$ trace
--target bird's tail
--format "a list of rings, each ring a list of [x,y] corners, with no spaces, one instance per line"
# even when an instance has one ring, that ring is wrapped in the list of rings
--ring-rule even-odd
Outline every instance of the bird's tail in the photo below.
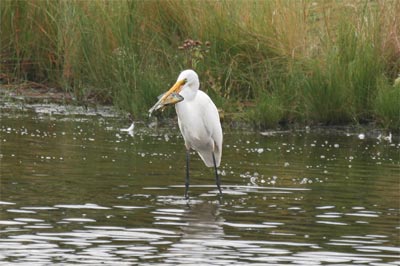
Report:
[[[213,156],[213,154],[209,151],[211,150],[200,150],[198,151],[197,151],[199,155],[207,167],[214,167]],[[220,166],[221,158],[221,153],[220,149],[216,148],[214,151],[214,153],[216,165],[218,167]]]

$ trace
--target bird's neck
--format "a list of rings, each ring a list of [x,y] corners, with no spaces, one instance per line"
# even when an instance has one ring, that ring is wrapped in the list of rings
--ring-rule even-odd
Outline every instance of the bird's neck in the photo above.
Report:
[[[196,95],[197,95],[198,89],[194,89],[190,87],[185,87],[180,93],[181,97],[182,95],[184,99],[184,101],[191,101],[195,99]]]

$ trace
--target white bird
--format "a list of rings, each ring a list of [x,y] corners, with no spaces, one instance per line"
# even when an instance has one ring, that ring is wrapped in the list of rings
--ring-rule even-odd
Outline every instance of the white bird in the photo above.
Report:
[[[195,71],[189,69],[181,72],[176,82],[166,93],[161,96],[159,100],[149,111],[150,115],[154,111],[169,105],[174,104],[178,118],[178,123],[180,130],[185,142],[186,152],[186,169],[185,192],[185,197],[188,198],[189,178],[189,171],[190,149],[197,151],[197,152],[207,167],[214,167],[217,188],[221,195],[220,179],[217,168],[220,166],[222,151],[223,134],[218,111],[215,105],[209,96],[204,92],[199,89],[200,85],[198,76]]]

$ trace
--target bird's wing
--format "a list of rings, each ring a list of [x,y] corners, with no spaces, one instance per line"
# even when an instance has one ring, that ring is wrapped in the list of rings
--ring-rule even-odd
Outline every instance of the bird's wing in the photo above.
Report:
[[[214,142],[214,151],[217,163],[218,166],[221,158],[223,137],[219,114],[217,108],[208,95],[201,91],[197,91],[203,99],[202,101],[202,107],[203,113],[202,117],[203,119],[203,123],[205,126],[207,131],[211,137]]]

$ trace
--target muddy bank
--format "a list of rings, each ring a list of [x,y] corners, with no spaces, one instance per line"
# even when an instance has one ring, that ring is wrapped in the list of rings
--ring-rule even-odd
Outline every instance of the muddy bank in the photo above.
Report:
[[[32,103],[45,103],[72,104],[75,100],[73,96],[69,93],[61,90],[61,89],[49,87],[42,84],[37,83],[33,82],[29,82],[16,85],[13,84],[9,85],[0,85],[0,94],[3,101],[17,102]]]
[[[142,119],[134,119],[131,114],[124,112],[111,105],[102,105],[96,104],[95,100],[91,99],[81,105],[70,93],[57,89],[34,83],[29,83],[30,86],[26,85],[6,85],[0,86],[0,107],[3,112],[7,110],[14,110],[29,111],[43,115],[87,116],[94,116],[118,118],[123,126],[128,126],[133,122],[145,125],[149,127],[161,127],[171,125],[177,126],[176,116],[168,117],[160,113],[156,113],[154,117]],[[235,119],[233,115],[224,113],[222,117],[224,130],[236,130],[252,132],[258,132],[264,136],[272,136],[278,134],[287,134],[291,132],[311,132],[338,135],[357,135],[360,139],[367,138],[375,138],[379,140],[392,140],[400,137],[399,132],[394,132],[379,127],[374,123],[351,125],[306,125],[296,124],[282,125],[278,127],[270,129],[261,129],[246,121]]]

